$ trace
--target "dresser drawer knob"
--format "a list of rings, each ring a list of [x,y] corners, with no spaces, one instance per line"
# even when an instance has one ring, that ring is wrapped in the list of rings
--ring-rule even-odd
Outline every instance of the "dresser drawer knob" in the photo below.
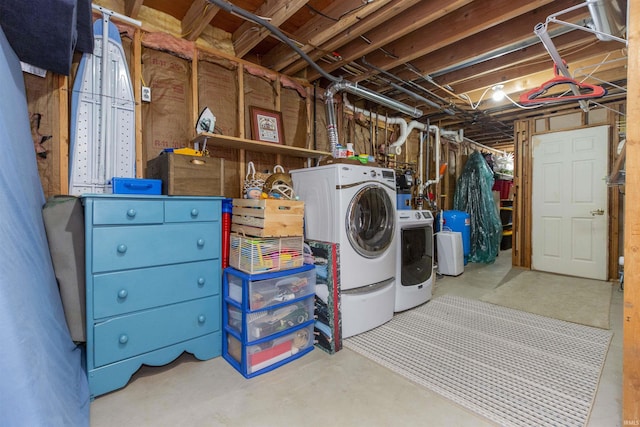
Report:
[[[202,287],[202,285],[203,287],[206,281],[204,277],[200,277],[198,280],[198,286]]]
[[[121,334],[119,338],[120,345],[121,344],[126,344],[128,341],[128,335],[124,334]]]
[[[124,244],[120,244],[119,246],[118,244],[117,251],[120,253],[125,253],[127,250],[127,246]]]
[[[205,240],[201,238],[199,240],[198,238],[197,244],[199,247],[203,247],[205,244]]]
[[[135,209],[132,208],[127,211],[127,216],[131,218],[133,218],[135,217],[137,213]]]
[[[198,321],[200,324],[204,324],[206,320],[206,316],[202,314],[198,316]]]
[[[125,299],[128,295],[128,291],[125,289],[121,289],[118,293],[118,298],[121,299]]]
[[[191,211],[191,216],[195,218],[196,217],[199,215],[199,210],[197,208],[193,208]]]

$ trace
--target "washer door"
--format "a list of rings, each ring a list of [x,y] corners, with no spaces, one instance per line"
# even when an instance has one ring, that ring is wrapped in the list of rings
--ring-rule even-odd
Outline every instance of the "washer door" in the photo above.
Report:
[[[393,202],[384,188],[377,185],[366,185],[357,192],[350,202],[346,214],[346,233],[349,241],[354,250],[362,256],[369,258],[375,258],[379,256],[389,247],[393,240],[395,225],[395,211]]]

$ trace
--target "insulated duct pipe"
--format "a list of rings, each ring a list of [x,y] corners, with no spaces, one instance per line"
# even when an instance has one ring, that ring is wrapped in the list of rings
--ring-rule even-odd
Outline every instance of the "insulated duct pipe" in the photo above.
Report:
[[[593,23],[597,38],[602,41],[611,41],[616,39],[610,36],[620,36],[623,32],[627,25],[626,18],[627,15],[625,7],[625,0],[588,0],[587,4]]]
[[[230,13],[234,14],[260,25],[267,29],[279,39],[290,47],[303,59],[323,77],[332,82],[333,82],[325,92],[326,101],[327,123],[327,128],[330,146],[330,150],[333,154],[338,143],[338,137],[335,112],[335,104],[334,95],[338,92],[342,90],[404,113],[417,118],[422,116],[422,111],[392,99],[351,82],[347,82],[328,73],[318,65],[303,51],[276,27],[267,21],[255,15],[224,0],[207,0],[211,3]]]

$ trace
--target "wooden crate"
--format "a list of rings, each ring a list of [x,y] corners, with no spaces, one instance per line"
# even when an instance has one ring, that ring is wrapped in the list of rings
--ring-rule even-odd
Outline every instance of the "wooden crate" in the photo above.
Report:
[[[147,162],[146,178],[162,179],[162,193],[166,195],[205,196],[224,196],[224,159],[220,158],[193,156],[163,152],[159,156]]]
[[[304,202],[288,200],[268,199],[233,199],[232,220],[232,231],[249,236],[265,237],[303,236]]]

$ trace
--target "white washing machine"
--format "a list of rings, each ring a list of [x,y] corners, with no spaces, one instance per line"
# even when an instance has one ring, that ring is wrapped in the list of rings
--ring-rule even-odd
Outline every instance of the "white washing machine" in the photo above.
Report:
[[[433,217],[431,211],[413,210],[398,210],[397,215],[397,242],[398,246],[396,272],[395,312],[403,311],[417,306],[431,300],[434,277],[433,270],[434,264],[433,260],[434,250]]]
[[[396,215],[395,204],[396,198],[395,175],[394,170],[363,165],[333,164],[324,166],[295,170],[291,172],[295,192],[305,204],[305,238],[338,243],[341,298],[342,336],[346,338],[374,328],[393,318],[395,298],[395,272],[397,247],[395,243],[396,233]]]

